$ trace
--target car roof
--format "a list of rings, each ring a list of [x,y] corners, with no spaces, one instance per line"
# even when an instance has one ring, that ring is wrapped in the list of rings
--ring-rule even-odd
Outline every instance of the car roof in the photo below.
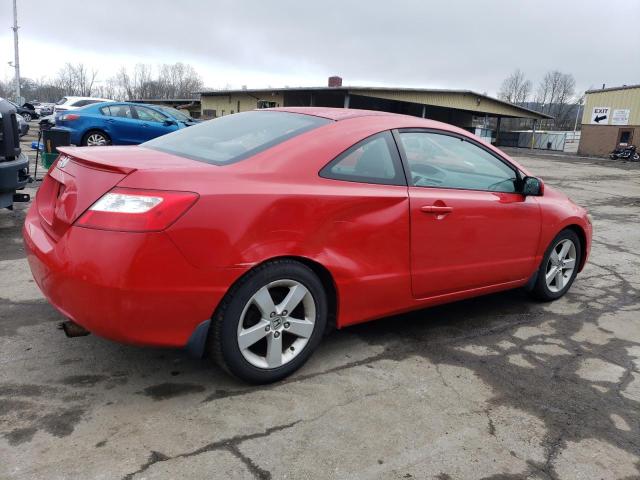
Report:
[[[336,108],[326,107],[276,107],[278,108],[260,109],[256,111],[279,111],[293,113],[312,115],[336,121],[355,120],[360,119],[365,120],[364,116],[381,124],[386,124],[386,128],[429,128],[459,133],[466,135],[470,133],[456,126],[438,121],[411,115],[400,114],[388,112],[357,109]]]
[[[65,98],[68,100],[67,101],[88,100],[99,100],[103,102],[113,102],[113,100],[94,97],[73,96],[65,96],[61,98]]]
[[[261,109],[260,110],[284,111],[285,112],[305,114],[329,119],[337,121],[365,116],[378,116],[397,115],[388,112],[356,109],[321,107],[275,107],[277,108]]]

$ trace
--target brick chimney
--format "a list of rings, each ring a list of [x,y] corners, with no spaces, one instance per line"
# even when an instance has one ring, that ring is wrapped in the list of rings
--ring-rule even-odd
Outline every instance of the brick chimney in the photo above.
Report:
[[[331,87],[341,87],[342,85],[342,78],[339,76],[332,76],[328,78],[328,86]]]

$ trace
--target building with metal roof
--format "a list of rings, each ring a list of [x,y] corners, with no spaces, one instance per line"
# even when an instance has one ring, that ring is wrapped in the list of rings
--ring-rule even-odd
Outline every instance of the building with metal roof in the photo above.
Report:
[[[640,84],[590,90],[585,92],[585,104],[582,119],[581,135],[578,153],[582,155],[597,156],[606,156],[621,144],[631,145],[640,143]]]
[[[499,131],[501,118],[527,118],[535,121],[553,117],[469,90],[458,90],[388,87],[343,86],[340,77],[330,77],[328,87],[298,87],[222,90],[200,91],[202,118],[212,118],[258,108],[304,106],[315,106],[377,110],[411,115],[441,121],[473,131],[484,126],[487,130],[491,124]]]

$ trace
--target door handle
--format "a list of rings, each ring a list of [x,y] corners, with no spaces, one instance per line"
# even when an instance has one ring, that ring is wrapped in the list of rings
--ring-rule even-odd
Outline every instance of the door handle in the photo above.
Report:
[[[453,208],[448,206],[423,206],[419,209],[425,213],[431,213],[440,215],[445,214],[451,213],[453,210]]]
[[[108,123],[113,123],[114,121],[115,120],[110,118],[106,120]]]

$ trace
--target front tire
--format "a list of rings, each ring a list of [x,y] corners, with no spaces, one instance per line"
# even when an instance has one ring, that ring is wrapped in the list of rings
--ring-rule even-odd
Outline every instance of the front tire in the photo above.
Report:
[[[577,235],[573,230],[565,229],[556,236],[546,251],[538,271],[536,281],[531,293],[536,298],[542,301],[551,301],[562,297],[570,288],[577,274],[582,253],[580,241]]]
[[[31,114],[27,113],[23,113],[22,116],[26,122],[29,122],[33,119],[32,118]]]
[[[233,375],[247,382],[258,384],[271,383],[289,376],[305,363],[319,344],[325,330],[327,319],[327,299],[322,283],[309,267],[296,261],[284,259],[269,262],[256,268],[240,280],[228,293],[214,316],[208,343],[209,349],[216,363]]]

